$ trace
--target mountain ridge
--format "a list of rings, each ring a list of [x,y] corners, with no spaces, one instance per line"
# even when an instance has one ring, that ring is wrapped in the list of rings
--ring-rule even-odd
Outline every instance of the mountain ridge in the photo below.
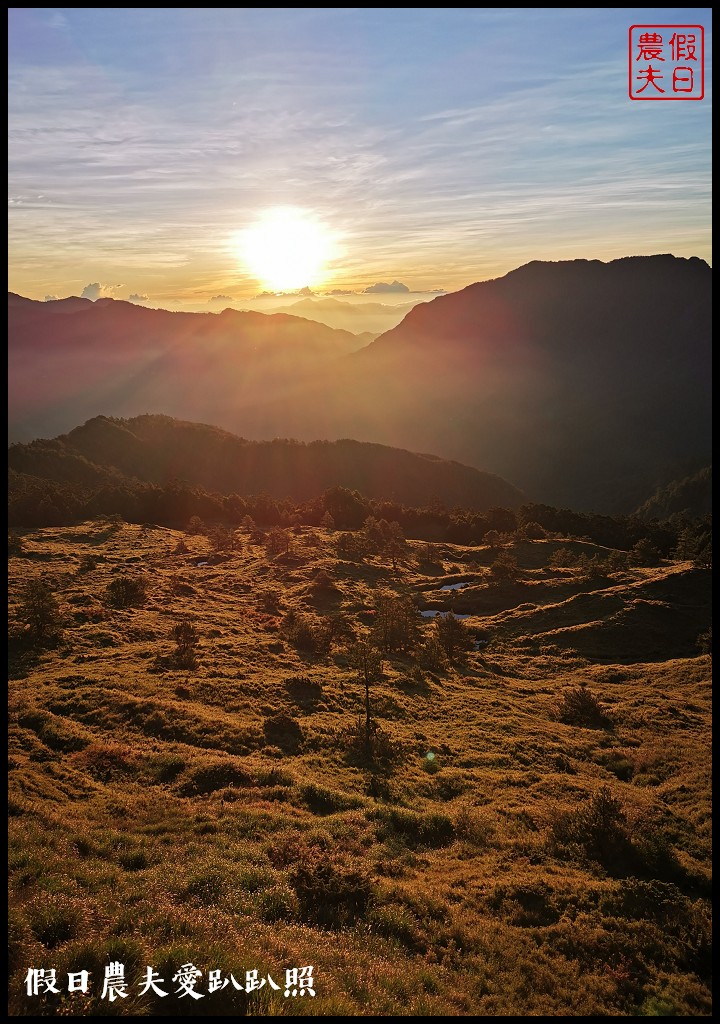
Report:
[[[615,513],[631,511],[690,463],[704,465],[710,458],[711,269],[703,260],[666,255],[625,257],[605,263],[599,260],[534,261],[504,275],[414,306],[401,323],[364,346],[322,325],[277,314],[170,314],[168,339],[137,329],[130,340],[114,321],[127,322],[127,312],[108,302],[88,318],[86,311],[53,318],[54,342],[36,324],[32,338],[18,326],[17,301],[11,301],[11,374],[15,382],[10,425],[15,437],[59,433],[99,413],[135,417],[149,408],[184,420],[209,421],[254,440],[281,435],[307,440],[349,438],[415,451],[429,451],[515,481],[520,488],[547,503]],[[132,306],[143,323],[148,310]],[[235,328],[240,322],[249,328],[242,338]]]
[[[129,419],[99,416],[56,438],[13,445],[9,451],[9,466],[14,472],[61,482],[84,483],[95,486],[125,478],[148,483],[166,484],[176,479],[220,493],[256,494],[265,493],[274,498],[312,499],[335,485],[359,491],[364,497],[399,501],[409,505],[428,505],[437,500],[451,508],[457,505],[482,510],[495,506],[517,508],[526,498],[517,488],[496,476],[431,455],[350,440],[302,442],[286,439],[259,442],[240,438],[217,427],[150,414]]]

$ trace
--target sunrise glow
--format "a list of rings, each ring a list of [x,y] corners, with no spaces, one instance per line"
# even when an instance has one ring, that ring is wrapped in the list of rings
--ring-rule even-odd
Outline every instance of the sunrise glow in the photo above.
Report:
[[[233,236],[232,245],[244,269],[257,280],[262,288],[271,291],[295,290],[320,284],[335,250],[335,245],[329,231],[309,213],[295,208],[276,208],[267,211],[250,227]]]

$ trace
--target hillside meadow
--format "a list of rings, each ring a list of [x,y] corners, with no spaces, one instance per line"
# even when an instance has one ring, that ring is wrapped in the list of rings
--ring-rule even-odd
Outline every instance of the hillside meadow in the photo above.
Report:
[[[686,561],[628,568],[612,551],[578,539],[511,539],[473,547],[405,540],[391,550],[352,550],[335,531],[297,526],[276,546],[258,528],[239,529],[234,544],[215,551],[206,535],[101,518],[78,525],[13,531],[10,561],[10,1011],[12,1015],[226,1015],[705,1016],[710,1014],[710,660],[703,635],[709,624],[709,572]],[[28,582],[40,580],[57,597],[59,618],[35,637],[26,613]],[[381,664],[370,684],[371,729],[365,733],[365,691],[356,651],[388,623]],[[312,965],[315,996],[285,996],[286,971]],[[60,994],[27,995],[28,969],[56,970]],[[104,969],[115,962],[125,966],[126,997],[102,998]],[[188,963],[198,969],[198,999],[177,996],[173,976]],[[457,612],[456,646],[430,615]],[[67,972],[89,971],[89,992],[67,992]],[[138,992],[150,965],[169,995]],[[235,981],[209,992],[210,971]]]

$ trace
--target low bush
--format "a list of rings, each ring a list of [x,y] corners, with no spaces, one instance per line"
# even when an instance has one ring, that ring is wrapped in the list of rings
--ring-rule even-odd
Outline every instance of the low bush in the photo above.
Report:
[[[591,799],[577,809],[560,813],[551,824],[551,841],[556,851],[597,861],[607,867],[618,867],[621,862],[626,862],[630,851],[630,843],[626,828],[626,816],[619,801],[613,797],[609,787],[604,786]]]
[[[590,728],[609,728],[612,723],[610,717],[594,694],[584,684],[564,692],[557,709],[557,719],[566,724]]]
[[[30,930],[35,938],[47,948],[52,950],[80,934],[83,922],[83,915],[79,903],[60,893],[44,893],[31,901],[26,908],[26,914]]]
[[[106,592],[108,603],[117,608],[138,607],[145,603],[147,594],[147,582],[141,577],[119,576],[108,585]]]
[[[297,752],[305,739],[301,725],[292,717],[284,713],[279,713],[273,716],[266,718],[263,724],[263,732],[266,740],[269,745],[278,747],[285,752],[290,753]]]
[[[294,676],[289,678],[284,681],[284,685],[290,695],[299,702],[320,700],[323,690],[322,684],[318,681],[304,676]]]
[[[299,917],[306,923],[330,929],[339,929],[353,925],[365,915],[375,896],[374,886],[370,878],[361,866],[353,862],[344,862],[323,852],[307,862],[296,865],[290,874],[290,883],[297,897]]]
[[[374,813],[379,820],[378,837],[381,841],[398,837],[408,845],[414,847],[441,847],[450,844],[456,838],[456,829],[453,820],[447,815],[436,812],[425,814],[399,808],[387,809],[383,808]]]
[[[181,795],[188,796],[211,793],[229,786],[235,786],[243,788],[255,785],[252,775],[242,767],[228,761],[217,761],[201,765],[189,771],[187,779],[180,788]]]
[[[353,809],[362,806],[363,802],[359,797],[345,794],[324,788],[313,783],[309,783],[300,787],[300,795],[309,808],[316,814],[330,814],[345,810]]]

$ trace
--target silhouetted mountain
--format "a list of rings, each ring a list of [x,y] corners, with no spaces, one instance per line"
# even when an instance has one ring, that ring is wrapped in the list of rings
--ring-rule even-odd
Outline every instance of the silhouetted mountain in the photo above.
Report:
[[[344,361],[346,374],[278,404],[261,402],[241,415],[245,431],[265,436],[274,424],[295,436],[331,436],[342,431],[361,438],[429,450],[501,473],[538,498],[553,504],[610,511],[631,511],[656,487],[676,475],[679,467],[708,460],[710,450],[711,270],[702,260],[655,256],[620,259],[607,264],[597,261],[531,263],[499,279],[478,284],[413,308],[400,325]]]
[[[166,416],[146,415],[127,420],[96,417],[62,437],[11,446],[9,453],[10,471],[30,477],[91,487],[120,483],[124,478],[160,484],[176,481],[225,494],[260,494],[306,501],[337,485],[356,490],[366,498],[387,499],[414,506],[426,506],[436,502],[482,510],[495,506],[515,509],[524,501],[521,492],[500,478],[454,462],[379,445],[347,440],[334,442],[318,441],[307,444],[288,440],[250,442],[211,426],[179,421]]]
[[[90,300],[74,297],[40,303],[9,293],[10,439],[23,440],[68,429],[79,420],[105,411],[122,415],[143,413],[148,407],[158,407],[164,412],[215,420],[226,425],[234,419],[236,410],[259,396],[276,397],[332,368],[338,359],[362,346],[367,340],[296,316],[225,310],[221,314],[167,312],[113,299]]]
[[[344,355],[338,355],[337,332],[288,317],[265,317],[261,314],[166,314],[118,303],[34,322],[18,328],[11,308],[11,369],[17,390],[15,421],[22,424],[22,437],[38,433],[40,424],[66,430],[80,415],[101,411],[123,415],[151,408],[187,418],[206,420],[256,439],[285,435],[304,439],[350,437],[416,450],[425,450],[487,469],[515,481],[538,501],[611,512],[635,509],[658,485],[710,460],[711,271],[703,261],[666,255],[615,260],[531,263],[505,276],[417,305],[399,325],[359,351],[348,353],[354,342],[346,337]],[[238,343],[239,317],[254,317],[242,338],[263,336],[264,343]],[[160,344],[147,314],[156,316],[166,332]],[[223,333],[210,324],[217,319],[229,328]]]
[[[665,519],[674,514],[684,514],[691,518],[698,518],[709,514],[712,510],[712,467],[708,466],[696,473],[674,481],[658,489],[638,510],[637,514],[647,519]]]

